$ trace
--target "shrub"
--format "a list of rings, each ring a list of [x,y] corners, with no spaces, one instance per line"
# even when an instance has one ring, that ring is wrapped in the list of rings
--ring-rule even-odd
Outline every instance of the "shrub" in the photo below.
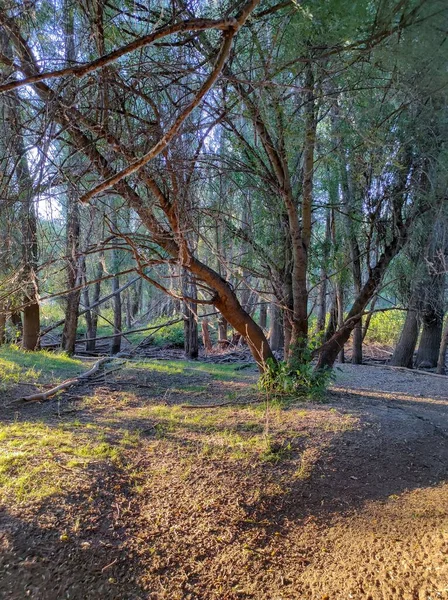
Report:
[[[184,345],[184,325],[182,321],[166,327],[163,327],[155,332],[152,337],[152,341],[155,345],[160,346],[169,345],[182,348]],[[161,317],[147,325],[150,326],[154,326],[161,325],[167,321],[167,317]]]
[[[311,343],[300,350],[300,361],[294,361],[294,363],[283,361],[276,362],[268,358],[265,369],[260,378],[259,383],[260,389],[269,393],[278,399],[282,399],[285,401],[299,397],[308,398],[319,400],[323,398],[328,387],[333,377],[333,369],[322,369],[316,370],[312,362],[312,351],[315,344]]]
[[[365,341],[393,346],[397,343],[406,315],[405,311],[397,311],[393,310],[386,312],[379,312],[372,315]]]

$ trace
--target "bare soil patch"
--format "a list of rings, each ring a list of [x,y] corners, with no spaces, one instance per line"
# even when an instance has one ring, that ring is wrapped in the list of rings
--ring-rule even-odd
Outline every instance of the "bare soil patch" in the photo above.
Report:
[[[325,600],[345,598],[377,600],[431,600],[448,597],[448,390],[444,380],[376,367],[343,366],[325,404],[299,403],[286,409],[257,403],[256,370],[178,362],[131,363],[123,369],[50,402],[2,409],[0,451],[24,453],[20,424],[26,425],[27,436],[42,434],[42,426],[55,433],[46,446],[41,438],[38,452],[20,457],[36,467],[53,451],[55,463],[47,463],[60,491],[46,495],[37,482],[29,486],[41,495],[17,498],[15,489],[2,488],[0,522],[0,597],[6,600],[33,599],[190,599]],[[11,477],[20,478],[21,461],[12,464]],[[230,403],[220,408],[205,408],[209,404]],[[36,471],[44,483],[46,472]]]

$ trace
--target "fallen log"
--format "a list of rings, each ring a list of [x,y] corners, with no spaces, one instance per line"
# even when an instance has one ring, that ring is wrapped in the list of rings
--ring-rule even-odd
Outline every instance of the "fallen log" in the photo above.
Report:
[[[112,357],[103,357],[95,363],[91,369],[77,377],[68,380],[44,392],[37,393],[20,398],[25,402],[36,401],[44,401],[53,396],[60,391],[65,390],[87,379],[98,371],[101,365],[113,359]]]

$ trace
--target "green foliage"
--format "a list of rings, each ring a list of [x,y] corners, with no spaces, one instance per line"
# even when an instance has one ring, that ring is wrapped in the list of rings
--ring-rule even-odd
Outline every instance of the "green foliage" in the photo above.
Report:
[[[333,377],[333,371],[330,369],[322,369],[316,370],[311,362],[311,352],[309,351],[302,356],[302,361],[293,366],[289,363],[285,361],[274,362],[272,359],[268,359],[266,367],[259,380],[259,388],[263,391],[267,392],[277,399],[284,401],[293,400],[297,398],[309,398],[315,400],[321,400],[324,396],[329,384]]]
[[[393,346],[397,343],[406,315],[405,311],[389,311],[387,312],[379,312],[372,315],[368,331],[365,340],[367,343],[372,342]]]
[[[166,346],[168,345],[181,348],[184,346],[184,325],[182,321],[166,327],[163,327],[155,332],[152,337],[152,342],[158,346]],[[148,324],[148,327],[161,325],[167,321],[167,317],[160,317],[160,318]],[[148,336],[148,333],[144,334]]]

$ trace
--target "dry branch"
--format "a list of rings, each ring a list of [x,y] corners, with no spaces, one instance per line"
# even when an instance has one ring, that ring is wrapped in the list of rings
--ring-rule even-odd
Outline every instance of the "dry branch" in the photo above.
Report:
[[[103,357],[95,363],[91,369],[77,377],[68,380],[44,392],[33,394],[20,399],[26,402],[35,401],[44,401],[53,396],[58,392],[65,390],[85,380],[97,372],[102,364],[111,360],[114,360],[110,357]]]

